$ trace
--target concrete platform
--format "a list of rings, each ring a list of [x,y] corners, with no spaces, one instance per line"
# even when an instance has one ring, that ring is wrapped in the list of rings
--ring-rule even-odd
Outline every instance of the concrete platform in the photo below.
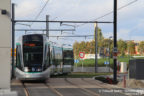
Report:
[[[0,92],[0,96],[18,96],[16,91],[12,91],[9,89],[1,89]]]

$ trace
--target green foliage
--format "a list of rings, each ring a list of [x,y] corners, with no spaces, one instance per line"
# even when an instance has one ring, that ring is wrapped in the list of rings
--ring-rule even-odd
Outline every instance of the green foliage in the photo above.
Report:
[[[138,47],[138,50],[142,56],[144,53],[144,41],[141,41]]]
[[[123,56],[124,56],[127,48],[127,43],[121,39],[117,42],[118,46],[118,50],[120,55]]]
[[[98,42],[102,42],[104,38],[102,32],[102,31],[99,27],[98,29],[98,34],[97,32],[98,37],[97,35],[98,41]],[[95,31],[94,33],[94,41],[95,39]]]
[[[74,72],[76,73],[72,73],[67,75],[56,75],[51,77],[54,78],[91,78],[95,76],[107,75],[111,75],[113,73],[84,73],[86,72],[80,73],[81,72],[78,73]]]
[[[79,43],[76,41],[73,46],[74,51],[74,55],[76,59],[79,58],[79,52],[85,52],[87,54],[94,54],[95,52],[95,42],[93,41],[89,42],[85,42],[83,41],[80,43]]]
[[[98,32],[98,53],[104,56],[108,56],[110,55],[110,57],[112,57],[113,49],[113,40],[108,39],[104,38],[103,33],[102,35],[102,31],[99,27]],[[79,42],[75,41],[74,45],[73,46],[75,59],[78,59],[79,57],[79,52],[85,52],[85,54],[95,54],[95,39],[93,39],[94,40],[87,42],[83,42],[85,41]],[[121,39],[117,41],[118,48],[118,52],[119,52],[118,56],[125,56],[128,51],[129,56],[130,55],[134,55],[136,53],[135,51],[136,43],[133,42],[135,41],[128,41],[128,42]],[[142,56],[143,54],[144,56],[144,41],[140,42],[138,49],[138,50]],[[95,38],[95,32],[94,34],[94,38]],[[110,50],[110,54],[109,54],[109,50]]]
[[[74,46],[73,44],[74,54],[75,58],[79,58],[79,52],[85,52],[87,54],[95,54],[95,39],[89,42],[83,42],[85,41],[79,42],[75,41]],[[99,53],[103,52],[104,54],[104,50],[109,47],[109,43],[110,45],[110,49],[112,47],[111,44],[112,44],[112,40],[106,39],[104,39],[103,35],[100,28],[99,27],[98,34],[98,51]],[[106,55],[106,52],[105,53]]]
[[[98,50],[100,53],[100,49],[103,48],[103,43],[104,37],[102,33],[102,31],[99,27],[98,29],[97,38],[98,42],[97,40],[98,44]],[[95,40],[95,31],[94,33],[94,42]]]
[[[127,44],[127,50],[130,55],[135,54],[135,43],[133,41],[129,41]]]
[[[82,66],[82,62],[83,62],[83,66],[86,67],[94,67],[95,65],[95,59],[86,59],[82,61],[80,59],[80,62],[76,64],[75,62],[75,66],[81,67]],[[108,58],[100,58],[102,59],[98,59],[98,66],[100,67],[107,66],[103,63],[106,61],[108,61]],[[125,63],[129,64],[129,58],[127,57],[118,57],[118,61],[121,62],[127,62]],[[110,67],[113,68],[113,58],[110,58]]]

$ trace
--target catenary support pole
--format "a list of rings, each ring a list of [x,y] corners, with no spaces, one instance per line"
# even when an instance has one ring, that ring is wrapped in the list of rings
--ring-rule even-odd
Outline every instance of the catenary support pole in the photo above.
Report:
[[[98,67],[97,69],[98,65],[98,61],[97,57],[98,49],[98,25],[99,24],[95,23],[95,72],[96,74]]]
[[[116,53],[117,55],[117,0],[114,0],[114,51],[113,49],[115,55]],[[117,82],[117,58],[114,58],[114,67],[113,78],[114,82]]]
[[[12,78],[14,78],[14,62],[15,64],[14,60],[14,56],[15,44],[15,20],[14,22],[15,18],[15,4],[12,4]]]
[[[48,38],[49,40],[49,22],[46,22],[46,35]],[[49,21],[49,15],[46,15],[46,21]]]
[[[110,38],[109,36],[109,44],[108,48],[109,46],[109,52],[108,50],[109,53],[108,52],[109,55],[108,59],[109,57],[109,73],[110,71],[110,56],[111,58],[110,53],[110,41],[111,43]]]

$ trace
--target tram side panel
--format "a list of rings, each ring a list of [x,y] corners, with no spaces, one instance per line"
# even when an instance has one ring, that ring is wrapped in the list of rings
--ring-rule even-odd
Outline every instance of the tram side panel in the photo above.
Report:
[[[44,56],[43,60],[44,64],[43,62],[43,70],[47,70],[45,71],[48,72],[49,77],[50,77],[52,69],[50,60],[51,58],[50,53],[51,55],[50,50],[50,45],[47,43],[46,42],[44,49],[44,54],[43,58]]]
[[[73,57],[73,50],[71,49],[65,49],[64,47],[63,52],[63,66],[64,64],[63,69],[63,73],[69,73],[73,71],[74,60]]]
[[[50,53],[50,74],[53,75],[54,75],[55,71],[55,66],[54,62],[55,58],[54,54],[54,50],[53,46],[50,45],[50,50],[49,48],[50,52],[49,55]]]
[[[55,74],[62,74],[63,62],[62,48],[60,47],[54,47],[54,60],[53,64],[55,67],[54,68]]]
[[[15,74],[16,78],[22,78],[22,75],[21,75],[24,68],[24,66],[22,62],[22,51],[21,46],[18,42],[16,48],[16,61],[15,70]]]

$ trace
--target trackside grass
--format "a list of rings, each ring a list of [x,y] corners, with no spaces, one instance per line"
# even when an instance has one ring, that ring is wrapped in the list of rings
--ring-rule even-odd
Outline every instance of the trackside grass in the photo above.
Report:
[[[86,67],[94,67],[95,65],[95,59],[86,59],[84,60],[79,60],[80,62],[79,63],[75,63],[75,66],[80,67],[82,66],[82,62],[83,62],[83,66]],[[126,62],[128,65],[129,67],[129,60],[134,59],[144,59],[144,57],[140,57],[134,58],[130,57],[126,56],[128,57],[118,57],[117,61],[118,60],[120,62]],[[107,65],[104,64],[105,61],[109,61],[109,58],[100,58],[102,59],[98,59],[98,65],[99,67],[103,67]],[[113,68],[113,58],[110,58],[110,67]]]
[[[78,72],[77,74],[77,72],[73,72],[73,73],[62,75],[56,75],[51,77],[54,78],[91,78],[95,76],[108,75],[112,75],[112,73],[89,73],[81,72],[83,73]]]
[[[83,62],[83,66],[86,67],[94,67],[95,65],[95,60],[93,59],[87,59],[83,60],[79,60],[80,62],[79,63],[75,63],[75,66],[79,67],[82,66],[82,62]],[[109,61],[109,58],[101,58],[103,59],[98,59],[98,66],[100,67],[107,66],[103,63],[106,61]],[[129,58],[128,57],[124,57],[123,59],[123,57],[119,57],[118,60],[120,62],[127,62],[128,65],[129,62]],[[110,66],[113,67],[113,60],[111,57],[110,62]]]

